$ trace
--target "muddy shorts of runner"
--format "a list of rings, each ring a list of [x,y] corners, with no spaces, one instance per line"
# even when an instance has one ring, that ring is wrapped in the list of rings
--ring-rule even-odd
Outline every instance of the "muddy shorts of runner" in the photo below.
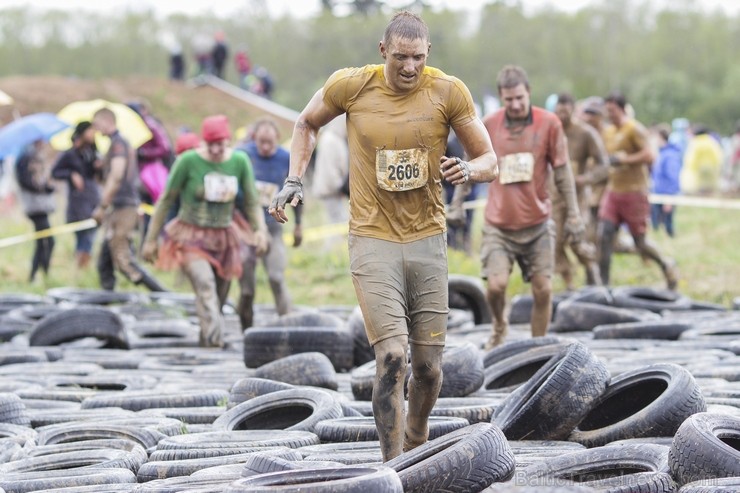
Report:
[[[399,243],[351,234],[349,238],[350,266],[354,285],[365,322],[368,339],[371,345],[391,337],[407,335],[411,344],[444,346],[446,334],[448,303],[447,251],[445,235],[439,234],[407,243]]]

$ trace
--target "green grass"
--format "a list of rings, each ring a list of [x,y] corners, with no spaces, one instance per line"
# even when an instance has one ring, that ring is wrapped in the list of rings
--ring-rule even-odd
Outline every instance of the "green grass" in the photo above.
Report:
[[[662,252],[675,258],[678,263],[681,276],[679,291],[696,299],[730,306],[732,298],[740,296],[740,250],[737,246],[740,211],[682,207],[676,211],[676,238],[670,238],[663,232],[648,234]],[[356,304],[355,292],[350,278],[346,238],[340,238],[334,246],[328,246],[322,241],[308,242],[298,248],[289,247],[289,265],[286,278],[294,303],[302,305]],[[57,235],[50,275],[45,279],[40,275],[32,285],[27,282],[34,245],[30,242],[0,250],[0,274],[3,280],[0,291],[11,292],[43,293],[49,288],[63,286],[98,288],[98,282],[94,267],[79,273],[75,267],[73,251],[74,238],[72,234]],[[638,255],[616,254],[612,266],[612,281],[614,285],[639,285],[661,287],[665,284],[660,270],[654,263],[645,263]],[[449,251],[449,272],[478,276],[480,271],[479,255],[481,212],[476,210],[472,257],[457,251]],[[31,232],[33,226],[17,208],[4,205],[0,222],[0,238]],[[321,224],[323,214],[320,201],[309,199],[304,214],[304,230]],[[152,269],[165,285],[177,291],[190,291],[189,285],[178,272],[161,272]],[[260,266],[258,270],[257,303],[273,303],[265,274]],[[529,286],[524,284],[516,268],[509,284],[509,296],[529,292]],[[142,290],[119,277],[119,290]],[[52,215],[52,224],[62,224],[65,218],[61,210]],[[562,281],[556,278],[553,285],[556,292],[564,289]],[[233,299],[236,295],[238,288],[235,284],[230,292]],[[285,231],[292,231],[290,223]],[[580,271],[577,279],[583,279]],[[99,231],[98,242],[102,235]]]

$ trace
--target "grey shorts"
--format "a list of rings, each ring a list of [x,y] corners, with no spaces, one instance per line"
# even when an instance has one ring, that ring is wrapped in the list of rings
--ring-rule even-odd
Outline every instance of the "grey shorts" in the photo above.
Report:
[[[349,234],[350,269],[358,300],[363,314],[368,340],[371,345],[388,338],[407,335],[411,344],[441,346],[445,343],[448,307],[448,272],[446,240],[444,233],[408,243],[399,243]]]
[[[487,223],[484,225],[481,252],[482,275],[484,279],[494,275],[510,275],[515,262],[519,264],[525,282],[530,282],[532,275],[542,275],[552,277],[554,265],[554,243],[555,237],[554,224],[549,220],[540,224],[520,230],[503,230]]]

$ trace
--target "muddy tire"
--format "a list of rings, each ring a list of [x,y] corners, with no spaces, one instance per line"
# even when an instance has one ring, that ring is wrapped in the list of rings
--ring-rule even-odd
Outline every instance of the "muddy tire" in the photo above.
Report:
[[[672,340],[678,340],[682,333],[693,328],[694,324],[668,320],[659,320],[661,321],[637,322],[632,322],[626,323],[601,325],[597,326],[593,329],[594,339],[649,339]]]
[[[236,405],[256,397],[281,390],[287,390],[295,387],[292,385],[267,379],[251,377],[247,377],[236,381],[231,388],[229,394],[229,400],[226,408],[230,409]]]
[[[346,442],[379,441],[378,431],[373,417],[344,417],[342,418],[325,420],[316,425],[315,432],[322,443]],[[462,418],[446,417],[430,417],[428,422],[429,430],[429,438],[433,439],[469,425],[468,421]]]
[[[74,308],[51,314],[40,320],[31,328],[30,339],[30,346],[52,346],[78,339],[92,337],[105,341],[105,347],[127,349],[129,345],[123,321],[117,314],[104,308],[87,307],[85,308]]]
[[[375,361],[375,353],[373,348],[369,343],[365,329],[365,324],[361,310],[358,305],[353,311],[348,319],[347,324],[348,328],[353,335],[354,345],[353,355],[354,365],[356,367],[371,361]]]
[[[462,492],[481,491],[493,483],[508,480],[514,472],[515,462],[513,454],[502,432],[494,425],[487,423],[478,423],[458,430],[426,443],[389,461],[385,465],[397,471],[403,484],[404,492],[429,492],[433,491]]]
[[[284,357],[261,366],[255,370],[254,377],[282,382],[288,384],[318,387],[334,390],[338,388],[337,376],[331,361],[324,354],[316,352],[307,352]]]
[[[439,397],[464,397],[474,392],[480,388],[484,380],[484,371],[481,353],[471,342],[457,345],[449,344],[445,347],[442,357],[442,365],[443,379]]]
[[[611,382],[570,436],[570,440],[592,447],[603,445],[616,440],[647,437],[673,436],[681,425],[689,416],[706,410],[706,403],[696,382],[687,370],[675,364],[654,364],[621,374],[613,378]]]
[[[221,390],[205,391],[178,391],[164,392],[160,390],[149,390],[147,391],[133,391],[116,393],[109,395],[102,395],[90,397],[84,400],[81,405],[82,409],[114,407],[135,411],[154,408],[178,407],[179,408],[216,406],[221,402],[226,402],[229,393]]]
[[[30,426],[30,420],[26,411],[26,407],[22,400],[15,393],[0,393],[0,423],[4,423],[25,426]]]
[[[16,473],[0,475],[0,487],[8,492],[21,493],[42,490],[51,490],[55,491],[59,488],[93,485],[100,485],[128,483],[136,483],[136,477],[129,469],[87,469],[85,470],[66,470]]]
[[[342,408],[332,395],[325,391],[307,388],[298,388],[287,390],[279,391],[254,398],[237,405],[226,412],[213,423],[213,429],[218,430],[280,430],[313,431],[317,423],[326,419],[339,418],[343,416]]]
[[[367,441],[363,442],[343,442],[329,443],[303,447],[297,450],[301,454],[306,462],[336,462],[347,465],[377,464],[383,462],[379,441]]]
[[[597,399],[604,391],[609,380],[609,374],[603,363],[597,358],[582,343],[576,342],[564,348],[537,371],[531,379],[511,393],[496,410],[493,420],[510,440],[528,439],[533,440],[543,439],[556,440],[566,439],[575,427],[591,409]]]
[[[240,431],[216,431],[193,434],[179,435],[162,439],[157,446],[157,451],[168,450],[189,450],[218,448],[225,449],[236,448],[279,447],[298,448],[318,444],[319,440],[315,434],[303,431],[244,430]]]
[[[509,357],[536,347],[571,342],[574,340],[552,335],[547,335],[542,337],[537,337],[519,340],[505,343],[490,350],[484,354],[483,359],[484,367],[486,368],[496,363]]]
[[[449,274],[448,279],[448,290],[449,304],[450,308],[465,310],[472,312],[475,325],[491,323],[492,318],[486,298],[485,290],[483,284],[479,278],[471,276],[455,274]]]
[[[554,356],[560,352],[566,344],[557,342],[540,346],[530,346],[530,349],[515,353],[508,357],[486,367],[482,389],[500,392],[510,392],[526,382]],[[534,337],[533,341],[539,339]]]
[[[740,418],[721,414],[698,413],[685,420],[676,433],[669,454],[670,469],[675,479],[682,485],[688,483],[700,480],[719,478],[740,477]]]
[[[79,468],[114,469],[127,469],[135,473],[148,459],[147,454],[142,447],[135,445],[130,450],[112,449],[103,448],[73,451],[26,458],[9,462],[0,466],[0,475],[7,474],[36,472],[41,471],[68,470]]]
[[[518,471],[513,481],[517,484],[525,484],[531,486],[546,486],[556,484],[560,481],[575,481],[581,485],[591,487],[600,481],[611,480],[610,487],[598,491],[675,491],[675,485],[667,490],[649,486],[651,484],[663,484],[669,476],[668,461],[668,448],[664,446],[644,444],[599,447],[570,453],[528,466]],[[647,485],[647,487],[631,489],[630,485]]]
[[[336,371],[350,370],[354,365],[354,358],[353,353],[354,345],[353,336],[345,326],[305,326],[301,327],[285,326],[282,327],[254,327],[245,331],[243,352],[245,365],[249,368],[257,368],[263,365],[284,357],[299,353],[318,352],[328,356]],[[334,317],[327,314],[320,314],[325,317]]]
[[[575,331],[589,331],[599,325],[657,320],[659,316],[646,310],[627,309],[586,302],[567,300],[560,304],[549,331],[555,333]]]
[[[731,477],[727,478],[718,478],[706,480],[700,480],[686,484],[680,488],[679,493],[735,493],[740,491],[740,477]]]
[[[367,467],[347,467],[327,469],[304,469],[266,474],[235,481],[224,491],[228,493],[239,493],[243,492],[258,493],[266,493],[274,491],[290,493],[365,493],[370,492],[403,493],[403,487],[397,473],[391,469],[384,467],[371,468]]]
[[[615,307],[645,309],[657,313],[667,310],[687,310],[691,309],[691,301],[688,297],[666,289],[661,289],[649,287],[640,287],[630,286],[628,287],[616,287],[611,290],[613,298],[613,303]]]

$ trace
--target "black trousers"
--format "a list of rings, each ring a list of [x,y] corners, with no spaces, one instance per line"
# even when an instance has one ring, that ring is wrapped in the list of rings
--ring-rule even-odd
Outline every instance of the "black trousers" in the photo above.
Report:
[[[44,273],[48,273],[51,257],[55,242],[53,237],[49,237],[37,239],[34,254],[32,259],[32,263],[30,275],[30,281],[33,281],[38,270],[42,269]],[[50,228],[49,218],[47,213],[33,214],[28,216],[34,226],[36,232]]]

